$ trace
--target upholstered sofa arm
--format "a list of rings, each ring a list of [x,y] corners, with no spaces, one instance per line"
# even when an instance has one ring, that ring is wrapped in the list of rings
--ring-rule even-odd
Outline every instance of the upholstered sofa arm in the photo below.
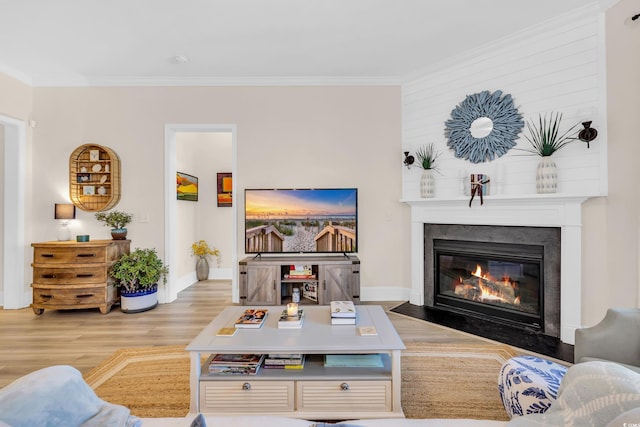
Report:
[[[574,358],[575,363],[596,359],[612,361],[633,366],[640,366],[640,309],[632,308],[610,308],[601,322],[591,327],[576,330],[575,335]]]

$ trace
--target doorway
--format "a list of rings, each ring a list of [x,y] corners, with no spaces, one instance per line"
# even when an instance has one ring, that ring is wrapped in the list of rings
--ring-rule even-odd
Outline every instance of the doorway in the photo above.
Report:
[[[165,129],[165,252],[164,257],[168,265],[178,265],[179,260],[178,247],[178,233],[177,226],[178,216],[175,181],[177,169],[177,135],[181,133],[231,133],[232,173],[234,178],[232,182],[232,193],[236,195],[236,159],[237,149],[235,125],[195,124],[166,124]],[[187,287],[192,283],[180,283],[177,268],[170,269],[167,284],[159,293],[158,297],[160,303],[167,303],[176,299],[179,292]],[[233,232],[231,252],[230,256],[232,268],[232,301],[238,301],[237,269],[237,203],[232,203],[232,226]]]

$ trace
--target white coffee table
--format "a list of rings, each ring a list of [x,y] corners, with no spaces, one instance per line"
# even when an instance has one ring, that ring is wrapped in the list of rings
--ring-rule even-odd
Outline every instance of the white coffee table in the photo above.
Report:
[[[277,326],[278,318],[283,306],[240,306],[228,307],[206,327],[185,349],[191,353],[190,387],[191,391],[190,413],[198,412],[231,415],[254,413],[310,419],[340,419],[402,417],[401,398],[401,350],[406,348],[381,306],[372,305],[357,305],[357,325],[331,325],[328,306],[305,306],[305,319],[302,329],[282,329]],[[202,357],[215,353],[253,353],[257,354],[280,353],[302,353],[307,355],[304,370],[261,369],[257,375],[219,376],[202,373]],[[380,353],[384,367],[324,367],[324,354],[365,354]],[[248,308],[267,308],[270,313],[261,329],[240,329],[232,336],[215,336],[219,328],[232,326],[235,320]],[[358,326],[375,326],[377,333],[373,336],[359,336]]]

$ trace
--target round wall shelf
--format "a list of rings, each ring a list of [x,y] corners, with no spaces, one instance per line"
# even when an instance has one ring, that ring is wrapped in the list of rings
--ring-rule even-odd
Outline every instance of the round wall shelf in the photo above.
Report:
[[[69,158],[69,195],[72,203],[77,207],[85,211],[96,212],[111,209],[119,202],[121,193],[120,168],[120,159],[114,151],[107,147],[94,144],[85,144],[74,150]]]

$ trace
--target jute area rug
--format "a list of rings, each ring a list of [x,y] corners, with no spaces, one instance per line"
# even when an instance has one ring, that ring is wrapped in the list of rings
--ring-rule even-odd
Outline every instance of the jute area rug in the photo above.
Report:
[[[497,389],[497,379],[501,365],[516,354],[510,346],[490,343],[453,345],[449,344],[405,343],[407,349],[402,352],[402,407],[407,418],[470,418],[500,420],[508,420]],[[181,417],[187,415],[189,408],[189,353],[184,350],[184,346],[159,346],[121,349],[85,375],[85,379],[101,398],[109,402],[129,407],[133,415],[141,417]]]

